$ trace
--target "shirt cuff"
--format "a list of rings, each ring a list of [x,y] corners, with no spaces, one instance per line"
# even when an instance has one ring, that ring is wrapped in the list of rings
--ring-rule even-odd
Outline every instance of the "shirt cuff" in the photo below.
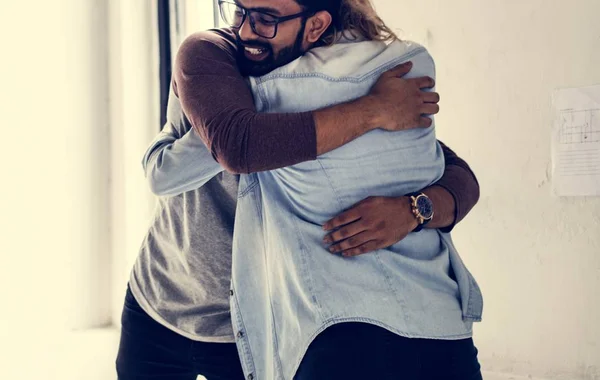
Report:
[[[462,220],[476,204],[479,196],[478,185],[473,174],[468,170],[459,166],[447,166],[443,176],[435,185],[443,188],[449,192],[453,197],[455,202],[455,213],[453,223],[449,226],[440,229],[443,233],[448,233],[452,231],[456,224]]]

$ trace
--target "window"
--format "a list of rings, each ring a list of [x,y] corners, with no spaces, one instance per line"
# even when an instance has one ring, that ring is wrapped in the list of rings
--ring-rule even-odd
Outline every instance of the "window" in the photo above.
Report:
[[[171,70],[178,48],[187,36],[197,31],[205,30],[221,26],[218,8],[218,0],[158,0],[158,18],[160,65],[160,88],[161,112],[160,127],[166,122],[166,109],[171,79]]]

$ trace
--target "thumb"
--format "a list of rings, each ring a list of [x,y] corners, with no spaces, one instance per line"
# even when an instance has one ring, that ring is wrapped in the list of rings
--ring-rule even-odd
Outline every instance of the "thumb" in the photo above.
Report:
[[[401,64],[393,68],[388,71],[389,75],[396,77],[402,77],[405,75],[409,73],[412,68],[413,64],[409,61]]]

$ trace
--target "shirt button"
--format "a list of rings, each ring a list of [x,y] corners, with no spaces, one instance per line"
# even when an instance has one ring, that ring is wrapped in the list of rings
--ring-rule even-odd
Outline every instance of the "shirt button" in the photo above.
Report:
[[[253,380],[254,378],[253,374],[249,374],[247,378],[249,380]]]
[[[230,290],[230,296],[233,296],[234,295],[234,291],[232,290]]]
[[[244,336],[244,335],[243,331],[239,331],[237,334],[238,339],[239,338],[243,338]]]

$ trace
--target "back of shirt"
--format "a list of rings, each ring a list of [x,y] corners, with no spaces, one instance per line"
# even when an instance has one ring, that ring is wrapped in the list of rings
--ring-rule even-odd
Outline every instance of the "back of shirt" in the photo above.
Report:
[[[444,168],[443,152],[436,140],[435,127],[419,128],[398,132],[391,132],[379,129],[370,132],[335,150],[321,156],[316,160],[259,174],[262,180],[274,181],[294,207],[295,213],[302,218],[313,223],[321,224],[358,202],[370,196],[399,196],[420,190],[434,183],[442,176]],[[413,43],[395,41],[388,45],[383,42],[343,40],[332,47],[312,49],[300,59],[265,76],[250,79],[258,112],[300,112],[313,110],[353,100],[366,95],[382,73],[403,62],[412,61],[414,65],[407,77],[429,76],[435,78],[434,62],[424,47]],[[412,234],[395,248],[411,251],[415,246]],[[438,250],[437,239],[429,239],[419,236],[420,241],[431,241],[431,250]],[[431,230],[424,234],[436,234]],[[418,243],[419,251],[424,249]]]
[[[234,331],[238,332],[238,346],[244,370],[256,378],[291,379],[312,339],[323,329],[334,323],[356,321],[374,323],[406,337],[458,339],[471,336],[471,320],[462,317],[471,303],[470,276],[457,258],[449,236],[433,229],[411,234],[391,247],[350,259],[330,254],[322,241],[325,234],[321,226],[326,221],[369,196],[399,196],[428,187],[442,176],[444,168],[443,154],[432,127],[398,132],[374,130],[339,148],[310,161],[280,169],[241,176],[233,248],[233,286],[232,311]],[[434,63],[425,49],[419,45],[397,41],[391,43],[343,40],[333,46],[313,49],[297,60],[262,77],[250,79],[257,109],[262,112],[302,112],[356,99],[367,94],[381,74],[403,62],[412,61],[414,65],[409,77],[425,76],[435,77]],[[457,282],[452,274],[463,279]],[[461,296],[465,304],[461,310]]]

